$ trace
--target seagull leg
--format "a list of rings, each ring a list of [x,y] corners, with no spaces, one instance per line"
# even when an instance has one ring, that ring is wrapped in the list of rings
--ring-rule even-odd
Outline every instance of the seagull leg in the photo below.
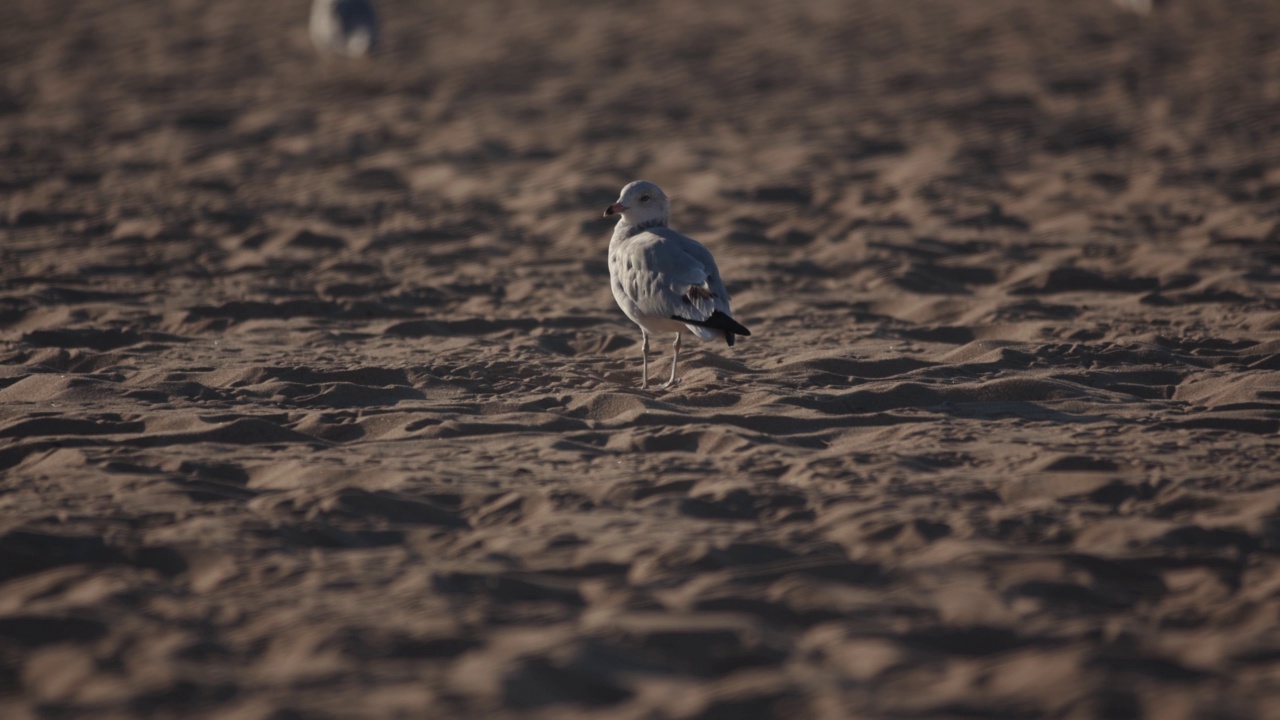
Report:
[[[676,375],[677,365],[681,342],[681,333],[677,332],[673,347],[673,357],[671,375],[668,381],[662,386],[665,388],[672,386],[676,381]]]
[[[648,389],[647,364],[647,357],[649,349],[649,340],[647,332],[642,329],[642,389]]]

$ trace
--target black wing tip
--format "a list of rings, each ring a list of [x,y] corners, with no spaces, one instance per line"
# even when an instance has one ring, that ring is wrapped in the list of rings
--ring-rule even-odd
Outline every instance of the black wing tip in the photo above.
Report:
[[[706,322],[707,326],[719,329],[723,329],[733,334],[745,336],[751,336],[751,331],[729,316],[718,310],[715,310]]]
[[[726,340],[729,346],[733,346],[735,341],[734,335],[750,336],[752,332],[729,316],[718,310],[714,310],[710,317],[703,321],[696,321],[683,318],[674,314],[671,319],[690,324],[724,331]]]

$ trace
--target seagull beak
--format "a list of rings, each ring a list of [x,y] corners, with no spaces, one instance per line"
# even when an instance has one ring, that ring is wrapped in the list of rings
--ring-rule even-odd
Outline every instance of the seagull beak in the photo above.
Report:
[[[604,210],[603,216],[608,216],[625,212],[628,208],[620,203],[615,203]]]

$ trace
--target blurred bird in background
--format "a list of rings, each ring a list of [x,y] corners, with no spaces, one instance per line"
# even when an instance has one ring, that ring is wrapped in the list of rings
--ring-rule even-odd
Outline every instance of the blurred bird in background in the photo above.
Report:
[[[332,53],[354,58],[366,56],[376,49],[378,37],[377,17],[371,0],[313,0],[310,20],[310,32],[313,43],[320,53]]]
[[[1155,0],[1114,0],[1115,4],[1121,8],[1141,15],[1145,15],[1149,14],[1154,10],[1155,4]]]

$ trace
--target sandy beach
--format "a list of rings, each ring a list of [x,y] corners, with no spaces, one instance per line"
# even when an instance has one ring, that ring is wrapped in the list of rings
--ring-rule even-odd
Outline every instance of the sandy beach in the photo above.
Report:
[[[1280,3],[1170,0],[1141,15],[1106,0],[617,2],[380,1],[381,52],[367,60],[318,56],[307,34],[307,0],[6,0],[0,4],[0,716],[8,720],[448,718],[632,719],[905,718],[1248,720],[1280,717]],[[671,195],[672,226],[712,249],[749,336],[733,346],[685,340],[677,386],[640,390],[640,333],[613,302],[605,258],[613,222],[600,216],[624,184],[643,177]],[[672,338],[654,337],[650,372],[665,380]]]

